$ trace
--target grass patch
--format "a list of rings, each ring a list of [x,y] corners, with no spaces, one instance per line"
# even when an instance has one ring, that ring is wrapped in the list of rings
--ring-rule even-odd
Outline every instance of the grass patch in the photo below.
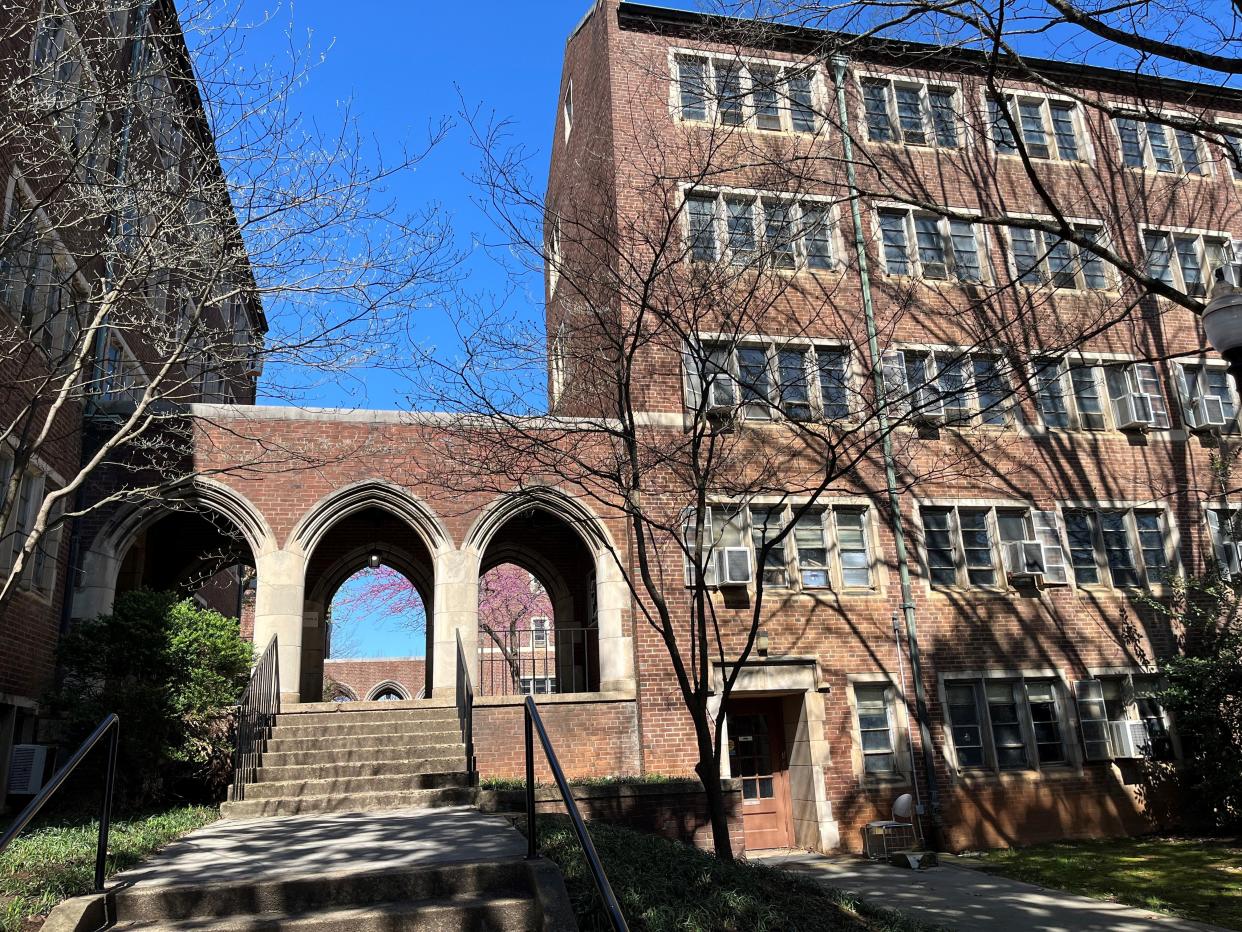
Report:
[[[905,917],[894,911],[875,908],[819,883],[776,868],[743,861],[727,863],[693,847],[656,836],[598,822],[588,828],[630,928],[636,932],[824,932],[831,930],[868,930],[872,932],[909,932],[934,928]],[[610,929],[601,909],[599,897],[567,817],[543,816],[538,820],[539,850],[561,868],[582,932]]]
[[[977,859],[985,870],[1011,878],[1100,899],[1109,900],[1235,929],[1242,929],[1242,842],[1215,839],[1158,837],[1094,841],[1074,841],[989,852]]]
[[[98,821],[78,818],[39,822],[19,836],[0,857],[0,931],[15,932],[31,927],[31,920],[44,916],[62,900],[93,891]],[[117,819],[111,823],[106,870],[108,876],[133,866],[181,835],[219,818],[218,808],[187,806]]]
[[[674,777],[657,774],[646,774],[631,776],[626,775],[582,778],[570,781],[571,787],[650,786],[654,785],[687,786],[701,787],[701,783],[694,777]],[[525,791],[525,779],[501,778],[485,778],[480,781],[480,789],[495,791]],[[536,786],[541,788],[555,786],[553,781],[537,781]]]

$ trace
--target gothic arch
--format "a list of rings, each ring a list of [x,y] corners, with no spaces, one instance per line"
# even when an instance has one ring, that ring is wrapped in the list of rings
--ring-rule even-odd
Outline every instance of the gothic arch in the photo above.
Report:
[[[489,505],[477,519],[465,537],[462,548],[469,548],[480,554],[485,552],[490,541],[508,520],[528,509],[539,509],[561,519],[574,529],[596,558],[607,552],[616,553],[612,537],[599,517],[579,501],[559,489],[549,486],[538,486],[512,492]]]
[[[364,480],[337,490],[322,498],[305,513],[289,536],[288,548],[309,556],[328,531],[346,517],[369,508],[378,508],[393,514],[409,525],[422,540],[428,551],[433,555],[452,547],[451,538],[434,512],[418,498],[397,485],[379,480]]]
[[[377,697],[381,695],[384,691],[390,690],[399,694],[402,702],[417,698],[410,690],[402,684],[392,680],[385,680],[372,687],[368,693],[365,701],[377,701]]]

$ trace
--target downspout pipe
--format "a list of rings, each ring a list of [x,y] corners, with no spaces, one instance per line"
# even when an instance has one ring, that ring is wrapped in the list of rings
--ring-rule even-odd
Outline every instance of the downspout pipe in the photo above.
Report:
[[[842,139],[867,338],[867,346],[877,404],[877,419],[882,438],[882,451],[892,534],[894,538],[907,645],[915,694],[915,715],[919,729],[923,764],[932,823],[929,839],[933,848],[942,848],[941,811],[928,709],[917,630],[916,608],[914,603],[903,515],[901,510],[881,356],[879,348],[861,207],[845,91],[847,57],[833,54],[832,59],[835,80],[839,123]]]

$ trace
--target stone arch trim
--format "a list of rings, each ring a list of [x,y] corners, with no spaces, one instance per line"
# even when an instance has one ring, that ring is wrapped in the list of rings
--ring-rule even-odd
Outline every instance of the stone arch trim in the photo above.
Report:
[[[307,600],[315,602],[326,602],[350,577],[365,565],[367,555],[370,551],[370,547],[359,547],[347,553],[331,565],[315,582],[313,586],[308,584],[306,595]],[[389,549],[385,555],[393,559],[386,561],[414,586],[429,612],[434,591],[434,570],[432,566],[420,567],[405,558],[405,554]]]
[[[565,521],[574,528],[595,558],[605,551],[617,552],[611,535],[601,519],[579,500],[552,486],[536,486],[512,492],[490,504],[477,519],[465,537],[463,545],[482,555],[493,537],[509,519],[526,509],[539,508]]]
[[[287,548],[309,556],[331,528],[346,517],[370,507],[384,509],[406,522],[420,537],[431,555],[452,547],[451,538],[438,517],[426,504],[402,487],[381,480],[364,480],[334,491],[317,502],[300,519],[288,538]]]
[[[197,476],[183,489],[169,496],[170,500],[201,505],[228,519],[244,537],[255,558],[276,549],[275,536],[261,512],[241,493],[219,481]],[[144,502],[123,509],[102,527],[88,548],[120,556],[138,533],[168,512],[168,508],[159,502]]]
[[[387,689],[391,689],[400,693],[405,701],[417,698],[410,689],[398,682],[393,680],[385,680],[376,684],[369,690],[365,701],[376,701],[379,694]]]

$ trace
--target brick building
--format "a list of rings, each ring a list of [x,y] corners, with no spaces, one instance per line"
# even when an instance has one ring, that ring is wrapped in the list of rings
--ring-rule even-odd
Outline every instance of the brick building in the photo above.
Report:
[[[643,434],[676,450],[688,435],[718,438],[757,466],[779,459],[790,485],[711,496],[710,578],[695,584],[680,546],[656,555],[669,603],[688,615],[693,592],[706,588],[727,656],[739,656],[762,581],[761,635],[727,705],[728,769],[744,781],[747,846],[859,847],[859,828],[914,791],[950,849],[1137,831],[1164,821],[1168,804],[1149,774],[1180,754],[1176,729],[1151,694],[1174,634],[1145,599],[1167,594],[1169,574],[1200,570],[1213,558],[1231,507],[1213,492],[1212,455],[1237,440],[1238,397],[1189,310],[1120,279],[1089,243],[1183,294],[1204,294],[1212,271],[1233,259],[1241,202],[1227,140],[1178,133],[1158,115],[1190,109],[1242,125],[1242,95],[1069,64],[1041,63],[1063,88],[1055,94],[966,52],[858,41],[827,55],[833,36],[803,29],[766,29],[629,3],[599,2],[568,38],[547,196],[549,382],[553,413],[605,424],[622,419],[609,354],[649,291],[628,278],[636,256],[656,256],[664,307],[694,305],[690,327],[665,327],[629,359]],[[253,637],[260,647],[277,635],[283,702],[323,699],[326,610],[337,587],[378,552],[417,587],[427,609],[427,696],[453,697],[460,665],[477,672],[479,576],[504,562],[525,568],[548,588],[557,690],[539,701],[571,776],[692,772],[695,740],[662,640],[630,586],[638,559],[623,495],[587,495],[554,469],[513,479],[498,456],[491,470],[461,468],[460,435],[444,414],[196,405],[196,467],[255,461],[248,473],[199,482],[200,505],[238,529],[256,573]],[[520,697],[481,694],[473,716],[479,772],[518,777],[522,768]],[[133,532],[124,509],[91,539],[83,584],[95,606],[109,603]],[[259,448],[350,451],[295,477],[254,457]],[[1030,164],[1067,213],[1073,236],[1046,238]],[[822,443],[850,463],[811,497],[806,478],[825,466],[815,446],[790,450],[791,436]],[[688,505],[671,467],[660,488],[674,512]],[[550,423],[546,442],[565,444],[564,426]]]

